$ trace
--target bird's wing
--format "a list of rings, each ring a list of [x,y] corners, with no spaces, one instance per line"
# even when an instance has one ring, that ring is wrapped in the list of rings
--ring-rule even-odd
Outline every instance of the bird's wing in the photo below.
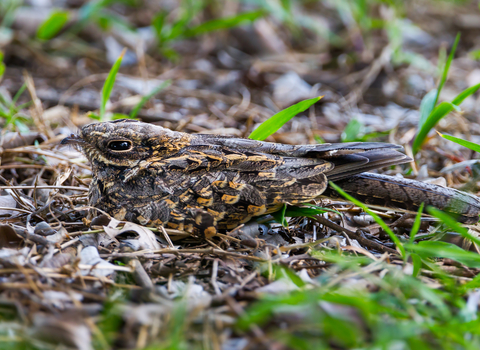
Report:
[[[224,136],[204,134],[194,135],[194,137],[191,142],[192,145],[202,145],[206,144],[223,146],[232,149],[243,151],[253,151],[283,156],[294,157],[328,158],[344,154],[359,153],[370,150],[381,149],[402,149],[402,147],[394,144],[377,142],[357,142],[335,143],[329,143],[310,145],[291,145],[276,143]]]
[[[375,149],[367,150],[364,152],[346,155],[342,155],[336,158],[328,158],[334,165],[334,169],[326,173],[329,180],[334,181],[345,179],[351,176],[368,171],[388,166],[401,164],[410,162],[412,159],[404,154],[393,148],[388,148],[384,149]]]

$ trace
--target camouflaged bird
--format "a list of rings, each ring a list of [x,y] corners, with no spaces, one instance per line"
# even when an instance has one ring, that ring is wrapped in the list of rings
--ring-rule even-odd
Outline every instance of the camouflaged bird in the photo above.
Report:
[[[458,215],[461,221],[469,223],[478,221],[480,202],[477,197],[457,190],[415,181],[364,172],[378,168],[408,162],[412,160],[398,150],[402,148],[392,144],[371,142],[310,145],[295,146],[226,136],[177,132],[154,125],[132,120],[117,121],[89,124],[83,127],[79,135],[73,135],[63,140],[61,144],[77,144],[92,164],[93,178],[89,191],[89,204],[121,220],[126,220],[145,225],[162,225],[211,237],[220,229],[230,229],[255,217],[277,211],[286,203],[297,204],[308,202],[324,194],[333,195],[332,190],[328,188],[328,181],[334,181],[347,191],[367,202],[415,210],[423,202]]]

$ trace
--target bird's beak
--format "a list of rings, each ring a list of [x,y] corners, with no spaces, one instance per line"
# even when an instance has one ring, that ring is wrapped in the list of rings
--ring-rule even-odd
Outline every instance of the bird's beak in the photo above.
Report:
[[[73,134],[70,135],[70,136],[63,139],[60,143],[61,145],[72,144],[79,144],[84,142],[84,141],[80,136]]]

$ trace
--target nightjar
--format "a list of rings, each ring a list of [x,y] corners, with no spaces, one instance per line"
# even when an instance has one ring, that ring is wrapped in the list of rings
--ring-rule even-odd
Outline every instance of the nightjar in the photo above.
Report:
[[[285,204],[298,204],[308,202],[322,195],[333,195],[334,191],[328,187],[328,181],[334,181],[346,191],[368,203],[377,204],[416,210],[422,202],[457,215],[459,220],[468,223],[478,222],[480,210],[480,200],[476,196],[452,189],[400,178],[370,173],[366,171],[387,166],[405,163],[412,160],[400,151],[401,147],[392,144],[372,142],[359,142],[295,146],[226,136],[177,132],[155,125],[133,120],[117,120],[83,126],[79,134],[65,138],[61,144],[76,144],[91,162],[93,177],[89,191],[89,204],[121,220],[126,220],[145,225],[165,225],[169,227],[210,237],[216,234],[217,229],[230,229],[255,217],[277,211]]]

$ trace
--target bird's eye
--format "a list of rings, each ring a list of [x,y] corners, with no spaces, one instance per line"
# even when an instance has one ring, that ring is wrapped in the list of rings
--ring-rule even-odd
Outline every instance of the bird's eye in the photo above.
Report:
[[[132,142],[130,141],[122,140],[118,140],[116,141],[110,141],[107,146],[110,150],[117,151],[126,151],[131,149],[132,147]]]

